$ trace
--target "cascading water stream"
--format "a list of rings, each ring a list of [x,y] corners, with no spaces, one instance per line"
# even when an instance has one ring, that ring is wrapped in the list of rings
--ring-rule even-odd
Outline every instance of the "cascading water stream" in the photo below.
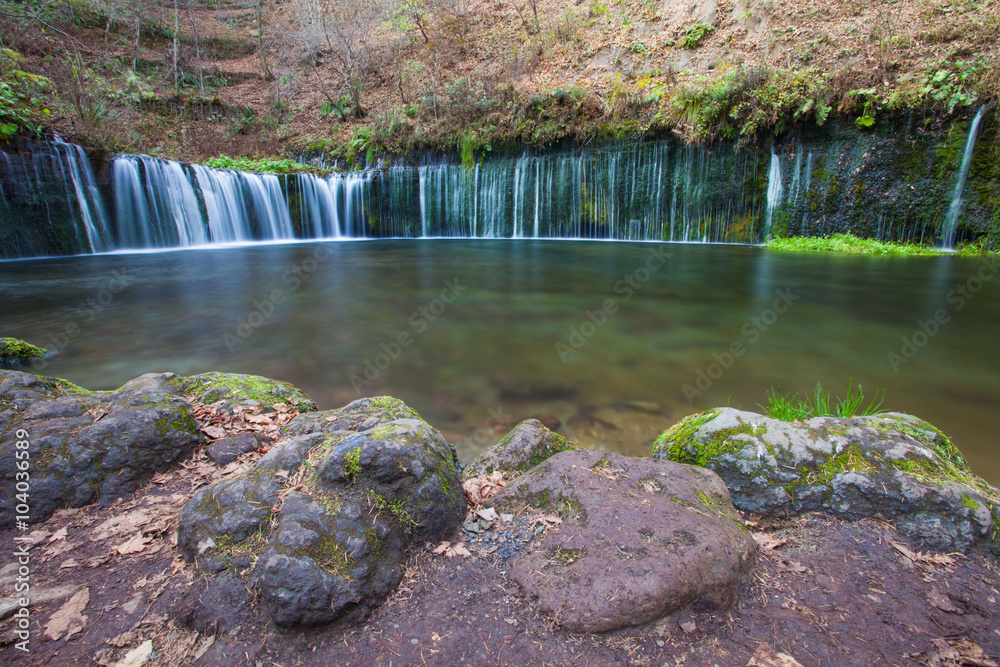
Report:
[[[963,193],[968,175],[976,139],[986,105],[980,107],[971,125],[964,152],[959,174],[952,197],[950,207],[943,226],[942,239],[942,244],[944,248],[953,249],[955,228],[963,203]]]
[[[224,170],[135,155],[117,155],[95,175],[81,148],[65,144],[34,144],[0,156],[0,258],[299,239],[459,237],[474,238],[558,238],[759,243],[773,233],[822,234],[860,227],[862,234],[890,240],[914,240],[936,233],[933,218],[911,221],[906,217],[917,203],[901,199],[896,216],[885,208],[899,180],[872,181],[889,172],[871,167],[882,155],[866,149],[863,137],[821,143],[798,140],[763,151],[679,145],[667,142],[622,143],[566,152],[493,157],[471,166],[443,162],[373,168],[321,176],[305,173],[274,175]],[[981,108],[972,125],[944,232],[950,243],[963,200],[975,137],[984,112]]]
[[[780,158],[776,153],[772,144],[768,181],[764,234],[764,238],[770,237],[774,210],[782,202],[783,192],[782,176]]]

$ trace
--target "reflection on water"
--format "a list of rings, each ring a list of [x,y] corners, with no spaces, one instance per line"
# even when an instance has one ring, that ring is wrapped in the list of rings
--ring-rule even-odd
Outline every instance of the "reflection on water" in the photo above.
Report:
[[[148,254],[90,256],[0,263],[0,284],[4,297],[2,333],[62,350],[44,371],[91,388],[114,388],[142,372],[165,371],[187,374],[216,370],[261,374],[290,381],[305,390],[324,408],[337,407],[361,395],[394,394],[411,404],[458,445],[465,460],[493,442],[519,419],[541,415],[581,442],[644,455],[657,432],[687,414],[726,403],[754,410],[771,384],[802,393],[818,383],[842,393],[850,376],[869,390],[886,387],[888,407],[925,417],[953,438],[975,470],[995,484],[1000,483],[1000,451],[991,417],[1000,397],[1000,286],[990,265],[960,257],[901,258],[779,254],[752,247],[626,243],[458,240],[454,241],[385,241],[257,246]],[[936,335],[924,337],[919,330],[937,315],[944,322]],[[888,353],[898,354],[895,373]]]

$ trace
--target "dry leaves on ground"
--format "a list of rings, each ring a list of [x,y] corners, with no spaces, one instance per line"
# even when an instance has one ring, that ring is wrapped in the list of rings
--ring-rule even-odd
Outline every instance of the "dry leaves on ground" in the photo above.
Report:
[[[965,637],[957,638],[939,638],[932,641],[936,649],[925,653],[911,654],[907,656],[928,667],[958,667],[964,665],[976,667],[998,667],[998,663],[991,659],[978,644]]]
[[[453,545],[450,541],[444,541],[432,551],[435,555],[443,555],[448,558],[452,558],[456,556],[468,557],[472,555],[465,547],[463,542],[458,543]]]
[[[84,588],[75,594],[58,610],[52,614],[45,629],[45,635],[54,641],[62,638],[68,638],[81,631],[86,625],[88,617],[82,614],[89,601],[89,588]]]
[[[494,495],[505,486],[502,473],[498,471],[487,475],[483,475],[465,480],[462,485],[464,491],[466,495],[468,503],[475,509],[481,507],[488,499]]]
[[[274,412],[264,412],[260,406],[246,407],[236,404],[231,407],[231,411],[219,408],[223,403],[205,404],[192,401],[193,414],[199,425],[201,431],[209,442],[246,432],[256,433],[268,440],[275,441],[280,439],[280,430],[299,414],[294,407],[284,403],[274,404]]]

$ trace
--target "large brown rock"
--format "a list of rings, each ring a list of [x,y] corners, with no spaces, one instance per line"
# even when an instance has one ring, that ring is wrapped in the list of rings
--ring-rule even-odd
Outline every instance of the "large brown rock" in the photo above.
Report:
[[[691,604],[698,609],[727,609],[736,600],[741,582],[753,568],[756,545],[741,525],[722,480],[712,472],[697,467],[649,459],[638,459],[592,450],[560,452],[514,480],[493,498],[492,504],[505,512],[530,507],[558,513],[563,521],[559,529],[546,536],[532,551],[512,558],[508,572],[526,593],[537,598],[540,611],[552,615],[559,624],[574,632],[600,632],[646,623]]]

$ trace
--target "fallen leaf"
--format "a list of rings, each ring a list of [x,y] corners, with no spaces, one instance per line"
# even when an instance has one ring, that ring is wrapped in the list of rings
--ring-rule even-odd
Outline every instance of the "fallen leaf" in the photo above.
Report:
[[[787,654],[779,652],[775,653],[767,644],[758,647],[753,656],[747,664],[747,667],[804,667],[796,659]]]
[[[108,641],[109,644],[116,647],[124,647],[130,644],[138,638],[137,634],[133,629],[120,634]]]
[[[962,614],[961,609],[955,605],[947,595],[942,593],[937,588],[933,588],[927,594],[927,599],[933,606],[942,611],[949,613]]]
[[[213,440],[217,440],[226,437],[226,430],[220,427],[208,425],[201,428],[201,432],[204,433],[207,438]]]
[[[440,641],[441,639],[440,635],[436,632],[435,632],[431,634],[431,639],[436,642]]]
[[[136,553],[146,550],[147,546],[152,540],[152,538],[146,537],[139,533],[127,541],[115,547],[115,551],[121,555]]]
[[[939,649],[924,655],[918,653],[917,661],[929,667],[953,667],[963,665],[968,665],[976,667],[998,667],[997,663],[987,656],[980,646],[967,638],[962,637],[954,640],[943,638],[936,639],[931,642]]]
[[[59,540],[65,540],[68,533],[68,529],[64,526],[55,532],[48,540],[50,543]]]
[[[452,558],[456,556],[471,556],[471,552],[466,549],[463,542],[452,545],[449,541],[444,541],[432,551],[435,555],[443,555],[448,558]]]
[[[493,508],[487,508],[483,509],[477,510],[476,514],[481,518],[487,521],[496,521],[499,517],[497,511]]]
[[[681,628],[684,632],[689,634],[695,632],[697,628],[695,621],[687,621],[679,624]]]
[[[784,558],[780,558],[778,562],[779,566],[789,571],[799,573],[807,572],[808,568],[804,566],[799,562]]]
[[[63,638],[68,638],[82,630],[86,625],[87,617],[81,614],[89,602],[89,588],[84,588],[75,594],[58,610],[51,615],[44,634],[54,641]]]
[[[69,558],[60,565],[60,569],[74,568],[79,566],[79,564],[74,558]]]
[[[197,662],[209,649],[214,643],[216,639],[214,635],[204,639],[200,645],[195,651],[192,657],[192,662]]]
[[[773,550],[788,543],[789,539],[778,538],[765,533],[752,533],[753,538],[762,549]]]
[[[501,513],[499,516],[501,521],[505,523],[509,523],[513,521],[515,515],[507,513]]]
[[[140,667],[146,663],[151,656],[153,651],[152,640],[147,640],[139,646],[128,652],[123,659],[116,663],[114,667]]]

